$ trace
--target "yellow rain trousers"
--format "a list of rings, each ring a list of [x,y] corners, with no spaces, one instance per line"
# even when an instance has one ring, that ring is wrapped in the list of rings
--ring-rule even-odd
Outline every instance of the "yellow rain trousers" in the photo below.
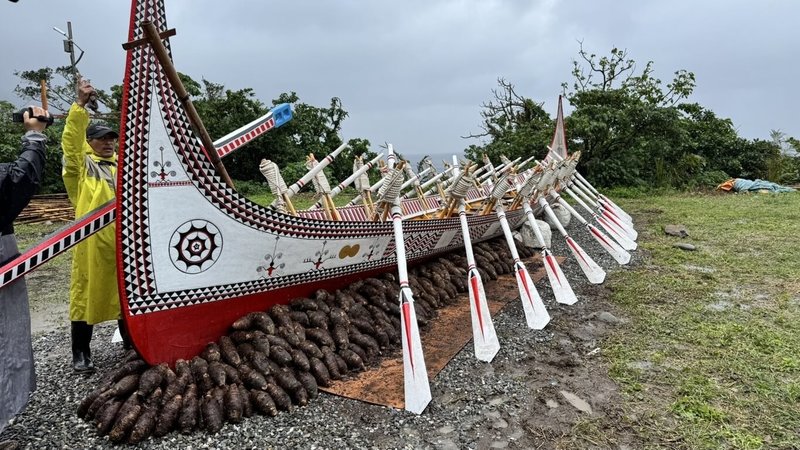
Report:
[[[74,247],[73,254],[70,294],[70,320],[95,324],[105,321],[119,319],[120,311],[116,266],[115,224],[111,224]],[[76,219],[104,204],[115,197],[116,167],[116,156],[109,158],[102,158],[94,154],[86,139],[86,130],[89,124],[88,112],[74,102],[69,110],[62,138],[63,164],[62,176],[70,200],[75,209]]]

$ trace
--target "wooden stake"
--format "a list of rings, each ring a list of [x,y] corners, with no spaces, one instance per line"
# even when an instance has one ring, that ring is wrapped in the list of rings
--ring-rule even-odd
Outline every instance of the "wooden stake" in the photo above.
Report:
[[[188,117],[204,148],[205,152],[213,164],[217,172],[223,180],[231,189],[235,189],[233,182],[230,178],[220,158],[215,149],[215,147],[196,110],[192,103],[188,93],[183,85],[164,45],[154,23],[149,21],[143,21],[141,27],[147,40],[153,49],[156,56],[160,64],[177,95],[179,100],[186,111]]]

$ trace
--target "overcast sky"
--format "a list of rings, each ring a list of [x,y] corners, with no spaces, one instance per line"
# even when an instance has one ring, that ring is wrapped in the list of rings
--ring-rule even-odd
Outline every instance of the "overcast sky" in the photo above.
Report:
[[[580,40],[587,51],[607,56],[612,47],[624,48],[641,66],[653,59],[657,76],[667,83],[677,69],[695,72],[698,84],[690,100],[713,110],[719,117],[730,117],[742,137],[767,139],[772,128],[800,138],[798,75],[800,71],[800,0],[639,1],[631,0],[535,1],[491,0],[321,1],[272,1],[166,0],[168,24],[178,31],[171,41],[176,68],[196,79],[205,78],[234,89],[252,87],[265,104],[283,92],[296,91],[302,102],[325,107],[332,96],[339,96],[349,114],[342,131],[344,138],[365,137],[375,145],[390,141],[401,153],[460,153],[467,145],[478,142],[459,137],[480,131],[480,104],[488,100],[499,76],[513,83],[520,94],[540,102],[553,117],[562,82],[571,80],[571,61],[577,57]],[[66,30],[66,21],[71,20],[75,41],[87,52],[78,67],[99,88],[122,83],[125,55],[120,45],[127,39],[130,2],[121,0],[19,0],[0,4],[0,99],[22,104],[12,91],[18,81],[13,70],[65,65],[69,59],[53,26]]]

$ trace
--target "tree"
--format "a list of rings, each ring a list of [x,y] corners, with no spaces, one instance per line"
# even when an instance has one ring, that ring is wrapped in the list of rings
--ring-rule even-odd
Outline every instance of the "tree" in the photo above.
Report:
[[[54,69],[49,67],[34,70],[14,71],[15,75],[20,78],[20,82],[13,91],[24,100],[32,100],[37,104],[41,102],[41,95],[40,80],[45,80],[49,110],[64,113],[68,111],[76,96],[75,84],[70,66],[62,66]],[[114,93],[109,93],[95,86],[99,102],[104,105],[113,112],[119,112],[119,102],[113,97]]]
[[[310,152],[321,159],[343,143],[339,133],[347,114],[339,97],[333,97],[327,107],[319,107],[302,103],[295,92],[281,94],[271,102],[271,107],[285,102],[293,104],[293,119],[282,127],[265,134],[225,159],[224,164],[233,179],[263,181],[258,166],[262,158],[272,159],[282,168],[286,182],[292,183],[305,173],[305,158]],[[221,84],[203,79],[199,82],[184,73],[179,75],[211,137],[219,138],[267,113],[269,108],[259,100],[251,88],[232,90]],[[75,95],[68,66],[15,72],[21,78],[15,92],[24,99],[40,102],[39,80],[44,78],[48,87],[48,97],[51,111],[67,111]],[[371,159],[376,155],[369,151],[369,141],[361,138],[350,139],[350,149],[343,152],[325,171],[336,184],[351,174],[353,156],[360,153]],[[63,126],[57,122],[55,126],[49,128],[48,160],[57,162],[48,164],[45,185],[63,191],[60,175],[60,137]],[[99,97],[109,112],[99,115],[112,127],[119,128],[123,87],[115,84],[107,91],[98,88]],[[16,131],[4,129],[0,149],[4,158],[9,157],[19,142],[21,128]],[[15,107],[6,101],[2,106],[2,113],[10,115]]]
[[[542,103],[538,103],[517,93],[514,85],[502,78],[498,78],[498,88],[492,90],[493,99],[482,104],[481,116],[483,120],[481,127],[482,132],[461,136],[466,139],[490,139],[485,145],[470,145],[465,151],[466,158],[479,163],[485,153],[494,163],[499,163],[501,154],[513,160],[518,157],[526,158],[531,155],[544,154],[553,132],[553,121],[542,107]]]
[[[653,62],[649,61],[641,71],[637,73],[636,62],[628,57],[627,51],[613,48],[608,56],[599,57],[586,51],[580,42],[579,56],[583,62],[573,61],[573,82],[571,91],[566,82],[562,84],[565,95],[574,108],[568,122],[573,150],[582,150],[581,166],[592,181],[602,186],[615,185],[674,185],[682,182],[685,165],[697,170],[702,169],[702,161],[686,154],[684,147],[688,135],[682,125],[682,116],[676,106],[694,90],[694,74],[684,70],[676,71],[674,80],[663,89],[660,80],[653,77]]]

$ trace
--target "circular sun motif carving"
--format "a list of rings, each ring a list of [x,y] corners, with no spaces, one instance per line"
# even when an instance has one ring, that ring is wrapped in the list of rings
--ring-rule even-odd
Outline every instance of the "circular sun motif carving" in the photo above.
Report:
[[[169,251],[171,261],[176,268],[184,273],[193,274],[201,273],[213,266],[220,254],[222,247],[222,237],[218,228],[210,222],[198,219],[187,222],[178,227],[171,237]]]

